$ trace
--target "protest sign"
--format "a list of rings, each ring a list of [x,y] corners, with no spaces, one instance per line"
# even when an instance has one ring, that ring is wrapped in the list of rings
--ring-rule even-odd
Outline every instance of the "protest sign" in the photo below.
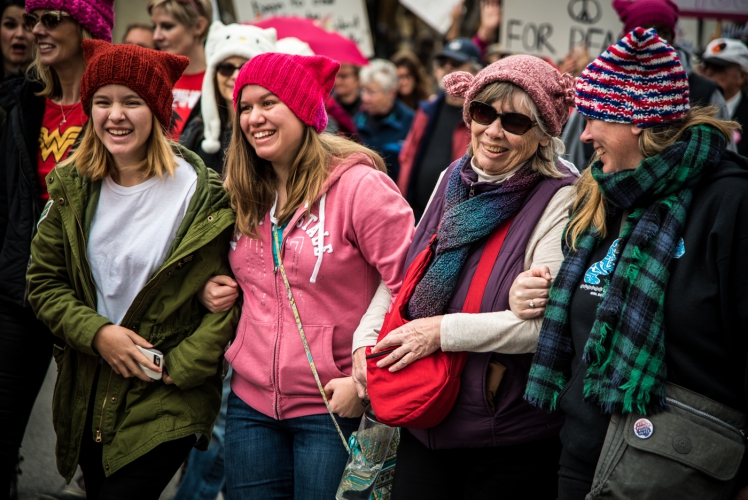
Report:
[[[681,16],[689,16],[702,18],[705,17],[709,18],[730,19],[744,22],[748,20],[748,0],[673,0],[679,7]]]
[[[400,4],[409,10],[434,29],[443,34],[446,34],[452,24],[451,11],[458,2],[458,0],[431,0],[427,2],[420,0],[400,0]]]
[[[585,43],[592,58],[596,57],[611,44],[619,40],[623,26],[609,0],[504,0],[500,33],[502,48],[508,52],[547,56],[554,60],[561,59],[578,44]]]
[[[234,5],[239,22],[252,22],[264,17],[291,15],[319,20],[326,29],[335,31],[355,41],[362,53],[368,58],[374,55],[371,33],[364,0],[235,0]],[[300,33],[299,38],[303,38]]]

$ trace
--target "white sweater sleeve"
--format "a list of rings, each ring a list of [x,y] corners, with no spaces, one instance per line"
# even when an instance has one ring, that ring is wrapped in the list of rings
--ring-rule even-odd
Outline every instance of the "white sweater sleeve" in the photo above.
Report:
[[[391,292],[382,280],[376,291],[365,314],[363,316],[353,335],[353,339],[352,352],[355,352],[359,347],[372,346],[376,344],[377,338],[384,320],[384,318],[390,307],[392,300]]]
[[[509,310],[496,312],[475,314],[456,313],[445,315],[441,322],[441,346],[444,351],[498,352],[509,354],[535,353],[542,319],[522,320]],[[562,233],[568,221],[568,207],[573,199],[574,186],[567,186],[558,190],[544,211],[528,242],[525,255],[524,270],[541,265],[549,266],[552,277],[556,275],[563,259],[561,248]]]

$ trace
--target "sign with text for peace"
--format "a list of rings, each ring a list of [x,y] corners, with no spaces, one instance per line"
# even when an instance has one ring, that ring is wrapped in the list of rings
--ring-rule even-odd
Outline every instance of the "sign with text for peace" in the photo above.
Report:
[[[500,32],[502,48],[508,52],[547,56],[556,61],[562,59],[576,44],[585,43],[592,58],[596,57],[610,45],[618,41],[622,31],[622,24],[611,4],[611,0],[504,0]]]
[[[459,0],[431,0],[427,1],[421,0],[400,0],[400,4],[402,5],[425,22],[434,29],[443,34],[446,34],[452,23],[451,12]]]
[[[679,7],[681,16],[706,17],[728,19],[732,19],[744,21],[748,20],[748,0],[674,0]]]
[[[234,0],[235,11],[237,15],[238,22],[249,22],[272,16],[279,16],[292,15],[319,20],[326,29],[335,31],[355,41],[364,56],[370,57],[374,55],[372,39],[364,0]],[[299,33],[298,38],[303,39],[303,35]]]

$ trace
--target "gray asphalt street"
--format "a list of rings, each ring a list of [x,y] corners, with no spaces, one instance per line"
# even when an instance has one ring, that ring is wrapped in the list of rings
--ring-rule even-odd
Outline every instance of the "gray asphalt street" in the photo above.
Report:
[[[19,481],[19,500],[37,500],[44,495],[59,493],[65,486],[65,481],[57,472],[54,455],[55,441],[55,434],[53,430],[51,408],[56,369],[54,360],[49,368],[45,382],[38,397],[28,425],[21,450],[24,460],[21,466],[23,472]],[[169,500],[174,496],[176,480],[172,482],[161,497],[161,500]]]

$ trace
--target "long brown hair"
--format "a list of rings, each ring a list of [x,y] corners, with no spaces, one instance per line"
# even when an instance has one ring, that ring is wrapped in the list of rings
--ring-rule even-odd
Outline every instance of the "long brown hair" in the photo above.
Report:
[[[431,95],[432,89],[432,83],[425,69],[413,52],[406,50],[402,50],[391,57],[391,61],[397,67],[405,67],[414,79],[414,90],[412,94],[408,95],[403,95],[398,92],[398,98],[408,106],[413,109],[417,109],[419,101],[426,100]]]
[[[372,150],[344,138],[327,133],[318,134],[311,126],[306,126],[300,147],[291,166],[286,188],[288,197],[284,207],[274,215],[281,224],[287,223],[299,207],[306,206],[309,212],[332,168],[354,154],[362,155],[361,161],[382,172],[386,172],[386,167],[380,156]],[[270,162],[259,157],[244,135],[239,122],[241,113],[235,108],[234,123],[232,137],[224,163],[225,180],[224,185],[230,197],[232,207],[236,212],[236,225],[238,230],[245,235],[253,238],[260,236],[257,227],[273,204],[276,192],[277,176]]]
[[[730,142],[732,138],[732,132],[741,126],[735,121],[724,121],[716,118],[717,108],[711,107],[693,107],[681,122],[664,126],[643,129],[638,140],[638,146],[643,158],[649,158],[655,156],[679,140],[688,128],[702,124],[709,125],[717,129]],[[576,251],[576,242],[579,236],[591,226],[603,239],[607,235],[606,220],[606,202],[598,185],[591,174],[591,169],[587,168],[576,183],[576,198],[571,210],[571,219],[565,231],[566,242],[572,249]]]

